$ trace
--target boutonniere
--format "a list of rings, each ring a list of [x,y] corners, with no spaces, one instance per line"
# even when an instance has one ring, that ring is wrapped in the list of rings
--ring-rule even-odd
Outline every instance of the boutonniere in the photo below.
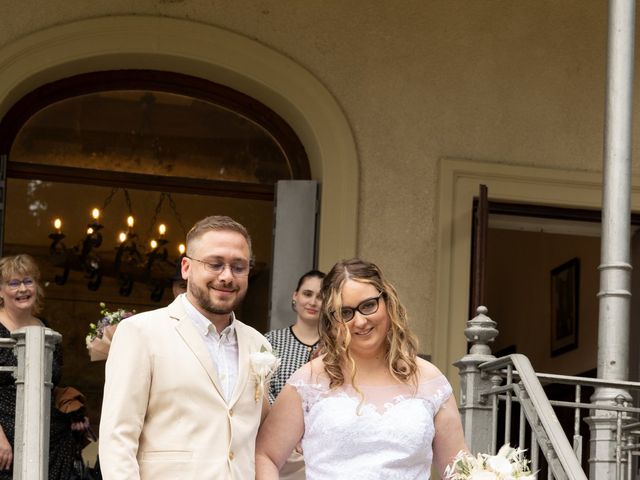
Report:
[[[257,403],[264,393],[265,386],[280,365],[280,358],[263,346],[262,345],[260,351],[250,354],[250,363],[252,372],[256,381],[255,390],[255,401]]]

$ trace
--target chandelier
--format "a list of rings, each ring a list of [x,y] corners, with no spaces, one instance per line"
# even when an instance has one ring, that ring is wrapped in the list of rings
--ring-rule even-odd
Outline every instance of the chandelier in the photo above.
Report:
[[[59,285],[65,285],[71,271],[83,272],[86,279],[88,289],[94,291],[100,288],[103,277],[111,277],[117,280],[120,295],[129,297],[136,283],[146,285],[150,291],[150,299],[157,302],[161,300],[165,291],[179,275],[180,264],[185,252],[185,245],[181,242],[177,247],[177,255],[172,259],[168,253],[167,226],[163,222],[156,225],[161,209],[166,201],[186,237],[186,230],[174,201],[169,193],[161,192],[150,222],[145,242],[141,244],[141,239],[135,229],[136,222],[129,193],[125,188],[115,187],[111,191],[100,208],[93,208],[91,212],[91,220],[87,227],[85,236],[75,246],[68,248],[63,241],[67,237],[62,231],[62,218],[54,218],[53,223],[54,230],[47,236],[51,241],[49,249],[50,257],[54,266],[62,269],[62,273],[55,276],[54,282]],[[128,211],[126,227],[116,235],[118,240],[113,255],[98,250],[103,242],[102,225],[99,220],[118,191],[123,193]]]

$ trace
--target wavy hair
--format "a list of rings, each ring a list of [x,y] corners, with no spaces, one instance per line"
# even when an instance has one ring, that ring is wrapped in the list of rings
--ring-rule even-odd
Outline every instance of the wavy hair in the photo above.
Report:
[[[379,267],[372,263],[356,258],[337,262],[324,279],[322,285],[323,300],[320,324],[320,337],[324,347],[324,368],[329,378],[331,389],[345,384],[344,372],[348,372],[354,388],[361,394],[354,382],[357,371],[355,362],[349,350],[351,335],[346,323],[334,318],[334,312],[340,312],[342,307],[341,292],[347,280],[370,284],[381,292],[390,321],[390,327],[387,337],[385,358],[390,374],[397,380],[407,384],[413,384],[417,389],[417,339],[408,326],[406,310],[400,302],[395,288],[385,278]]]
[[[40,270],[34,258],[26,254],[17,254],[19,255],[3,257],[0,260],[0,279],[4,284],[12,278],[23,277],[30,277],[34,280],[36,288],[36,300],[32,312],[35,316],[42,311],[44,300],[44,290],[40,282]],[[0,299],[0,308],[4,308],[4,299]]]

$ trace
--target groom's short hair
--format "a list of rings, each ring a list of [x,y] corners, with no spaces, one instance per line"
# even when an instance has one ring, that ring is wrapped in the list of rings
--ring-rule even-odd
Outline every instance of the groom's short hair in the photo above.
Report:
[[[194,241],[209,231],[231,231],[239,233],[244,237],[248,244],[250,256],[253,264],[253,255],[251,238],[246,228],[241,224],[230,217],[221,215],[213,215],[205,218],[199,221],[191,228],[186,237],[187,252],[189,249],[189,245]]]

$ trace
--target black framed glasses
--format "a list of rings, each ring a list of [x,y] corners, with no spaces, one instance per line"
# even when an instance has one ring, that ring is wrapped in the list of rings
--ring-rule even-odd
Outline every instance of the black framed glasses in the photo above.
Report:
[[[381,291],[377,296],[366,299],[361,302],[355,307],[348,307],[344,306],[340,309],[339,313],[336,311],[331,312],[335,320],[346,323],[350,321],[354,318],[356,312],[366,316],[376,313],[378,311],[380,298],[383,294]]]
[[[248,275],[250,270],[250,263],[246,263],[241,261],[236,261],[229,263],[220,261],[208,262],[185,255],[185,257],[202,264],[207,272],[217,275],[221,274],[224,270],[228,267],[234,277],[243,277]]]
[[[20,285],[24,285],[25,289],[26,288],[32,287],[35,283],[33,279],[29,277],[26,277],[21,280],[16,279],[12,279],[6,282],[6,284],[10,290],[18,290],[20,287]]]

